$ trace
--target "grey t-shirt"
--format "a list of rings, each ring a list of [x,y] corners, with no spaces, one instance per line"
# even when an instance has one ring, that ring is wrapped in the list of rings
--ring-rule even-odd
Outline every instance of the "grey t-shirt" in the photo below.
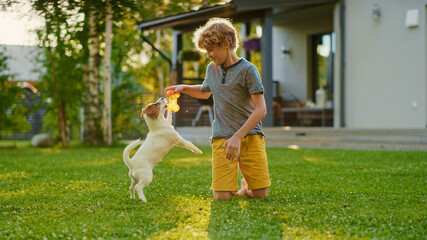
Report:
[[[254,110],[254,106],[251,99],[251,94],[259,93],[263,93],[264,90],[258,70],[254,65],[242,57],[238,62],[228,67],[216,66],[213,62],[208,65],[205,79],[201,87],[201,91],[206,92],[212,92],[215,109],[215,119],[213,123],[212,138],[229,138],[242,127]],[[258,123],[255,128],[250,131],[247,135],[258,134],[262,134],[261,123]]]

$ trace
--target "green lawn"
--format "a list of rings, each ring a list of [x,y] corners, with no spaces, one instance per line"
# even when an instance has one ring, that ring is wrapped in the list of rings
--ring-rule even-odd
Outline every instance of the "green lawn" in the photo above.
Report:
[[[252,200],[245,197],[234,197],[231,201],[214,202],[210,191],[211,173],[211,147],[203,147],[204,154],[199,156],[181,148],[174,148],[155,169],[153,183],[144,191],[149,203],[144,204],[129,198],[128,188],[130,184],[127,168],[122,160],[123,145],[109,148],[88,148],[77,146],[67,149],[37,149],[21,143],[17,149],[2,147],[0,143],[0,239],[43,238],[110,239],[114,238],[185,239],[336,239],[427,239],[427,152],[327,150],[318,150],[271,148],[267,149],[272,184],[269,198]]]

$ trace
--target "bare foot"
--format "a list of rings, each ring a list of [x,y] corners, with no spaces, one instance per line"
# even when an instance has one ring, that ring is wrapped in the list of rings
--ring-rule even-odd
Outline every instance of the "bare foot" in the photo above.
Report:
[[[237,195],[247,195],[248,193],[247,183],[245,179],[243,178],[242,177],[241,184],[241,188],[238,192]]]

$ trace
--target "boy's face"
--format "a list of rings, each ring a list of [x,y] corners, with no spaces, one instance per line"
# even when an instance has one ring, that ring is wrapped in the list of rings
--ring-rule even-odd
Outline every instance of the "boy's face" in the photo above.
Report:
[[[229,53],[228,52],[229,48],[228,47],[223,45],[224,46],[214,46],[214,47],[210,49],[206,49],[207,53],[207,57],[213,61],[216,66],[218,66],[222,65],[225,61]]]

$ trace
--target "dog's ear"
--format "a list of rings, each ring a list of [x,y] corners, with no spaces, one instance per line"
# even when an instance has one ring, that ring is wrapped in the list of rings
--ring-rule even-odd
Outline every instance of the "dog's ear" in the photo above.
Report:
[[[144,118],[145,111],[144,107],[141,111],[140,119],[141,118],[142,120],[146,120]]]
[[[145,108],[145,114],[150,118],[154,120],[156,120],[159,114],[159,109],[154,105],[150,105]]]

